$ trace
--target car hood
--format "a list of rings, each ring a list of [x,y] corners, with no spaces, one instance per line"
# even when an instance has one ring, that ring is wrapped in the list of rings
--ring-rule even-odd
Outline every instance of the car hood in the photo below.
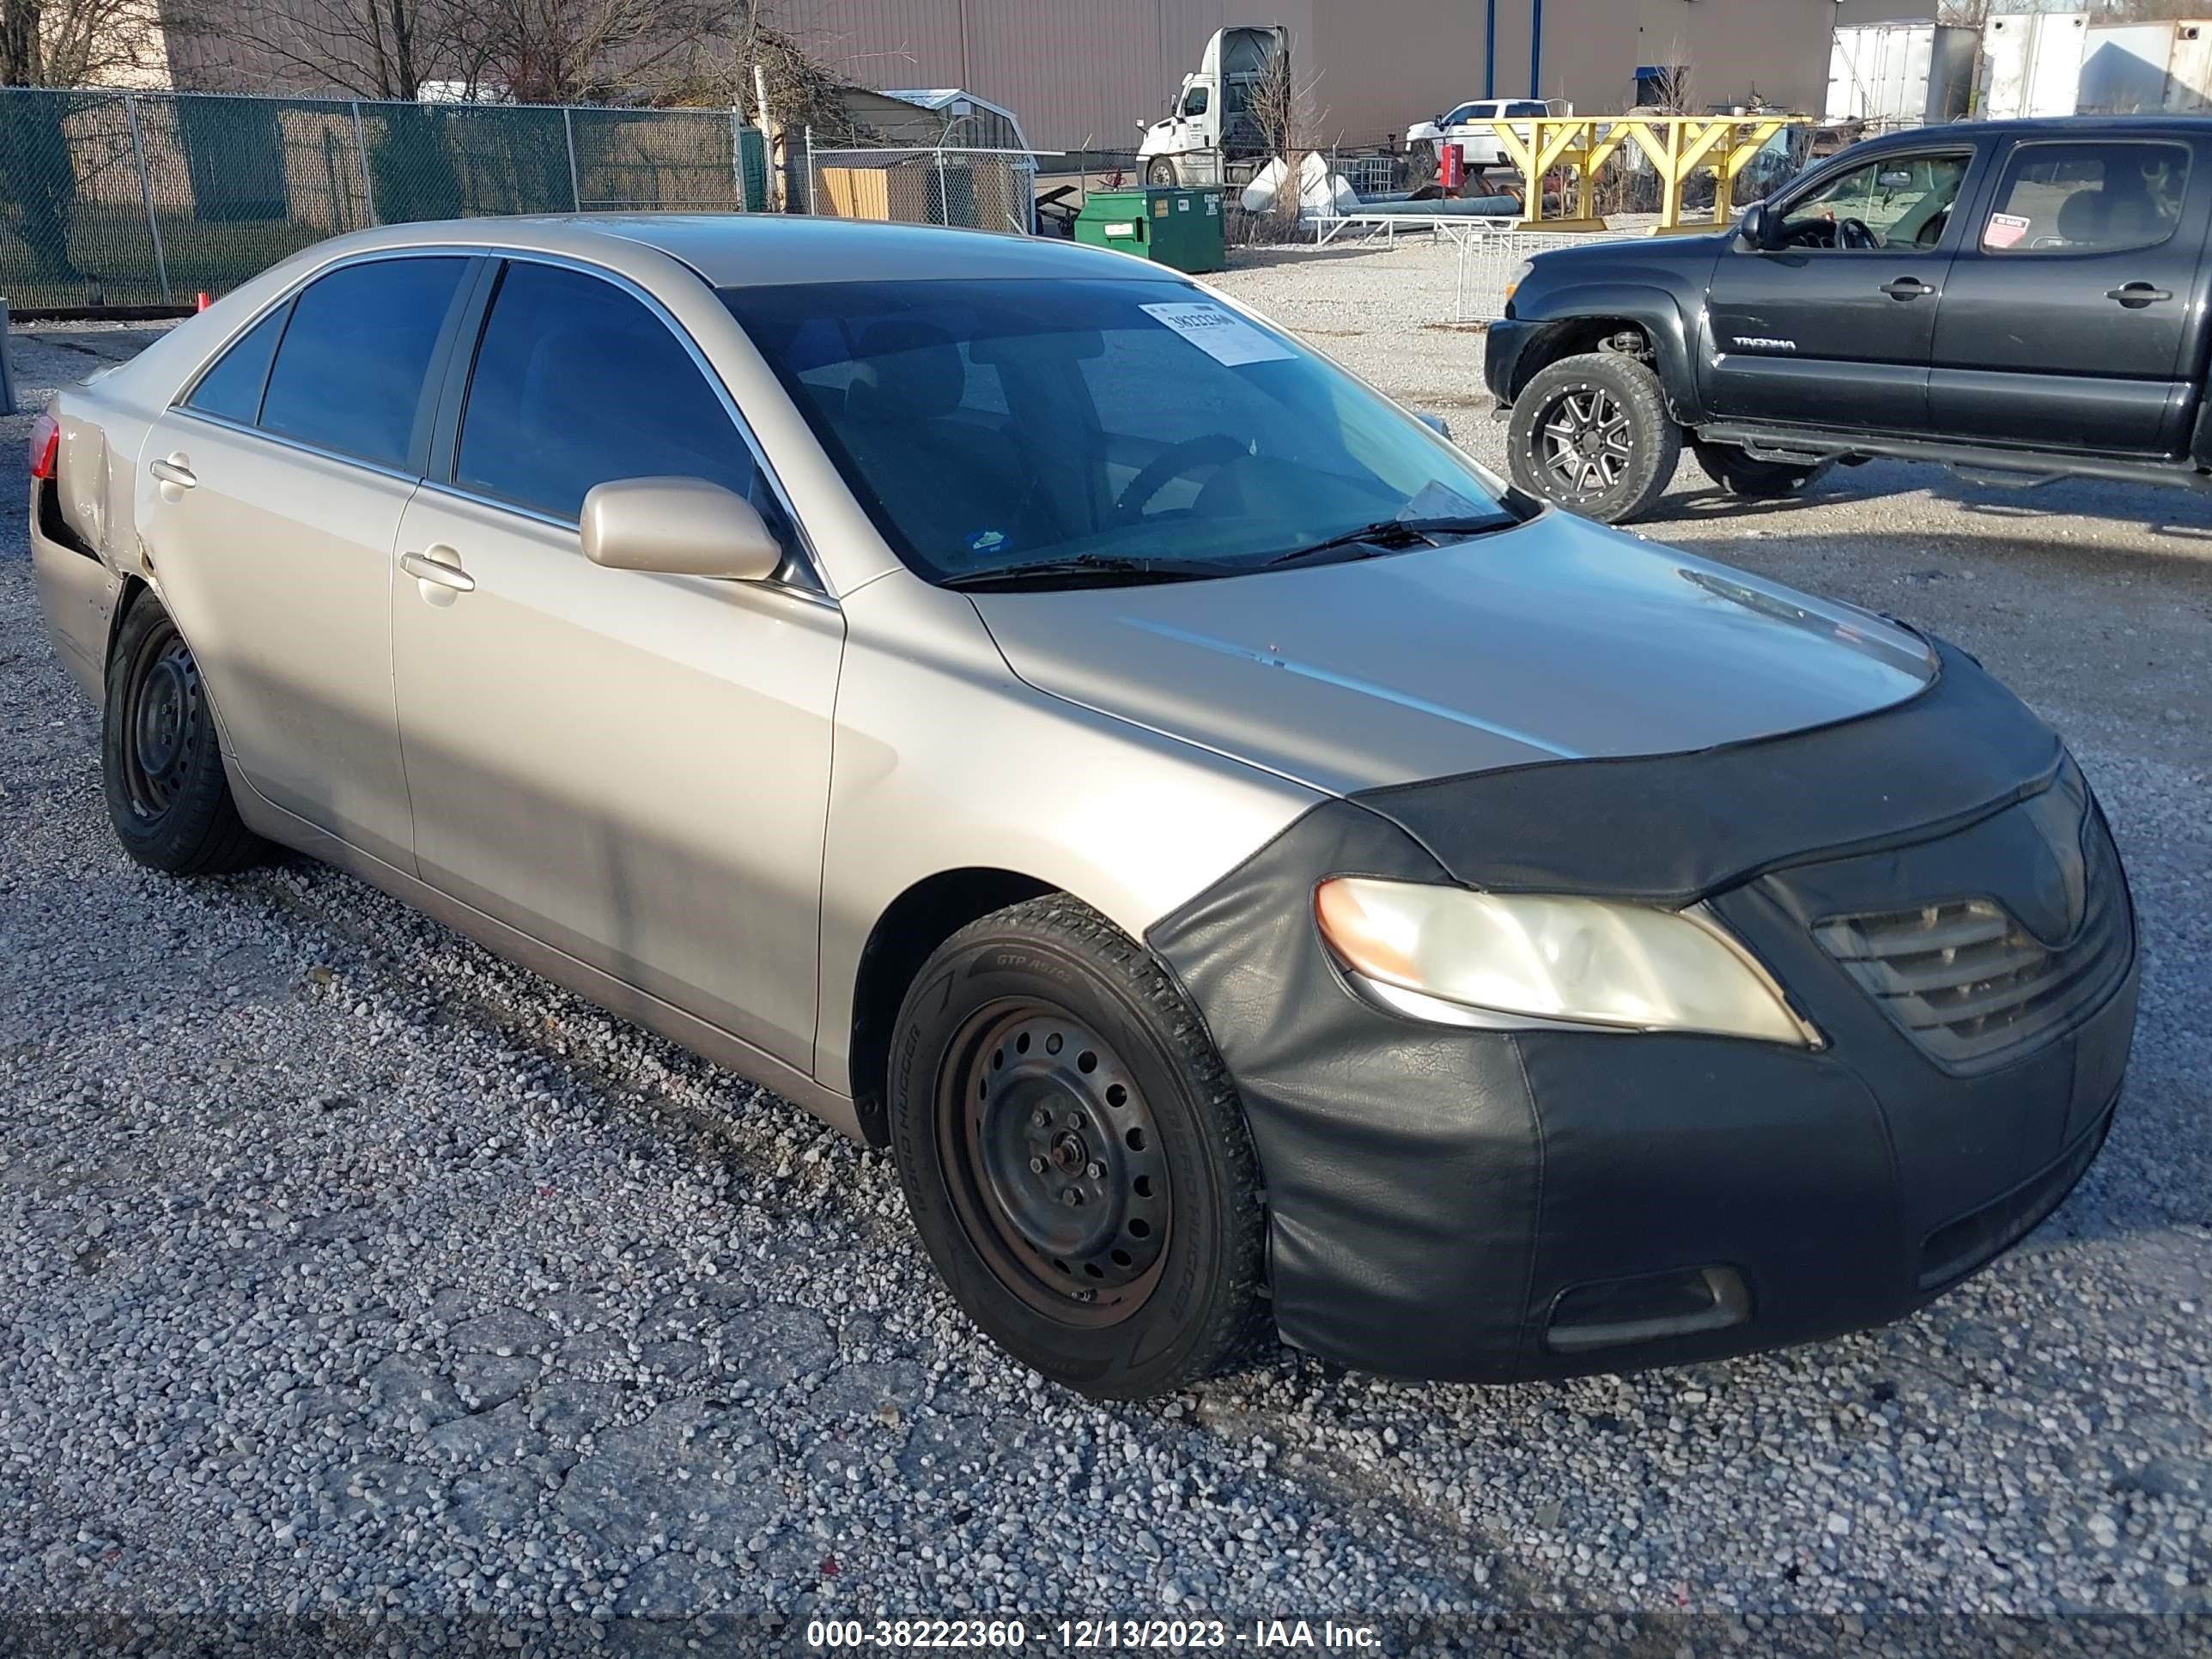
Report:
[[[1512,531],[1443,547],[1359,561],[1215,580],[1038,592],[969,595],[1014,673],[1042,692],[1180,738],[1327,792],[1340,793],[1542,761],[1686,752],[1832,723],[1905,701],[1930,682],[1935,657],[1919,636],[1852,606],[1820,599],[1553,512]]]

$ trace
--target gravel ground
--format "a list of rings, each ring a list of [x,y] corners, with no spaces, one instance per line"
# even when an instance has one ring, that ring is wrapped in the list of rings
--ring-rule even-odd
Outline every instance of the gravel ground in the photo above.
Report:
[[[1806,507],[1726,503],[1688,465],[1652,535],[1905,617],[1972,649],[2067,733],[2106,802],[2136,884],[2147,963],[2134,1073],[2108,1149],[2059,1215],[1994,1268],[1899,1327],[1797,1351],[1679,1372],[1490,1390],[1383,1382],[1291,1355],[1159,1405],[1101,1408],[1043,1385],[1003,1361],[952,1310],[909,1233],[892,1170],[787,1105],[498,961],[351,880],[295,860],[226,880],[178,884],[128,865],[103,820],[93,711],[43,639],[18,519],[0,549],[0,1614],[70,1611],[528,1620],[551,1643],[651,1649],[718,1611],[750,1642],[818,1615],[1268,1616],[1442,1622],[1441,1650],[1548,1627],[1468,1622],[1601,1610],[1638,1615],[1646,1638],[1846,1639],[1870,1617],[1905,1650],[1999,1639],[2001,1615],[2212,1613],[2212,514],[2200,497],[2073,483],[2016,495],[1887,465],[1843,471]],[[1224,281],[1497,459],[1474,335],[1422,324],[1451,313],[1450,255],[1415,246],[1393,252],[1251,256]],[[138,337],[80,327],[18,338],[26,399]],[[20,417],[3,425],[0,493],[21,500]],[[2152,1646],[2177,1627],[2137,1620],[2121,1630]]]

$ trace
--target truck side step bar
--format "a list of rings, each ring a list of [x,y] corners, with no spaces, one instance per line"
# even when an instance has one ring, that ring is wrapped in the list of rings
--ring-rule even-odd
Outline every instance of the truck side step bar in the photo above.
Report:
[[[2024,451],[1858,433],[1811,429],[1787,431],[1716,423],[1695,428],[1701,441],[1741,447],[1755,459],[1797,466],[1876,458],[1937,463],[1971,482],[2033,489],[2063,477],[2083,477],[2212,491],[2212,473],[2186,460],[2135,460],[2123,458],[2069,457],[2063,468],[2052,470],[2050,457]]]

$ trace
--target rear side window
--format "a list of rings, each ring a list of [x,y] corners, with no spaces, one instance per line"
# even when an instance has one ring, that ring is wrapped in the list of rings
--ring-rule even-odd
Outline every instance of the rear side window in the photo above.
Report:
[[[2159,143],[2107,142],[2028,144],[2014,151],[1980,239],[1984,252],[2104,253],[2153,246],[2169,240],[2178,226],[2188,190],[2191,154],[2185,145]]]
[[[701,369],[665,325],[635,298],[597,276],[561,267],[516,261],[505,270],[481,337],[457,448],[454,481],[464,488],[563,520],[578,518],[584,496],[597,483],[630,477],[670,476],[706,479],[747,496],[781,535],[781,510],[760,479],[750,450]]]
[[[416,420],[433,354],[467,261],[459,258],[426,257],[377,261],[346,266],[312,283],[299,295],[269,376],[259,423],[266,431],[380,465],[404,469],[410,464]]]
[[[234,343],[201,379],[187,401],[187,408],[247,425],[258,421],[264,383],[290,308],[288,304],[279,307]]]

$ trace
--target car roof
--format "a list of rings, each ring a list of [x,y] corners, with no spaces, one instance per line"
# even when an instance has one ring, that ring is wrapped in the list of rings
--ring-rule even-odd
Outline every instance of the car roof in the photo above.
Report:
[[[1864,141],[1869,144],[1914,146],[1954,135],[1962,137],[2033,136],[2061,138],[2070,137],[2093,137],[2113,131],[2148,137],[2160,133],[2212,135],[2212,116],[2160,114],[2127,115],[2113,114],[2050,118],[1966,120],[1904,130]],[[1849,127],[1850,121],[1824,124],[1837,127]]]
[[[633,214],[471,218],[385,227],[341,239],[346,253],[429,246],[502,248],[599,255],[620,266],[629,250],[650,248],[689,265],[714,288],[734,288],[836,282],[963,277],[1152,279],[1181,282],[1176,274],[1123,255],[1058,240],[915,225],[770,214]],[[334,242],[315,250],[326,255],[339,249]]]

